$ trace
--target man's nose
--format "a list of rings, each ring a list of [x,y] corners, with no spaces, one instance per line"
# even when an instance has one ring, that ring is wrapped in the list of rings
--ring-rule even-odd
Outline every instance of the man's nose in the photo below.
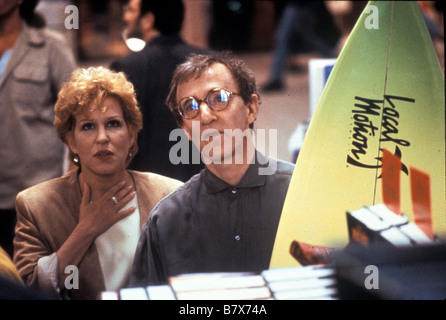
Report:
[[[212,110],[209,106],[206,101],[202,101],[199,106],[201,110],[200,111],[200,119],[203,124],[208,124],[216,120],[216,118],[217,118],[214,110]]]

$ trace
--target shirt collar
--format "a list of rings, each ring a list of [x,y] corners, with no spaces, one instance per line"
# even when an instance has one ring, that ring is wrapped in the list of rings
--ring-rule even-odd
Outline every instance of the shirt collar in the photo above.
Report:
[[[22,24],[23,32],[26,36],[29,44],[35,46],[40,46],[44,44],[45,40],[45,39],[40,29],[38,29],[28,26],[24,21]]]
[[[266,175],[259,175],[259,167],[267,167],[268,163],[267,163],[270,159],[266,158],[263,154],[256,150],[255,162],[251,164],[243,177],[239,183],[234,187],[239,188],[245,188],[256,187],[265,185],[266,181]],[[226,182],[222,180],[215,175],[206,167],[202,173],[202,178],[206,186],[209,193],[215,193],[223,191],[228,188],[233,188],[233,186]]]

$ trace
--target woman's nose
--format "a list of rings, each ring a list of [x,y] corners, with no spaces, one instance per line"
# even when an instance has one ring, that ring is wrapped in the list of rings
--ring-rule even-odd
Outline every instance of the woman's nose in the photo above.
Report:
[[[108,143],[110,140],[106,129],[104,128],[106,127],[99,127],[98,130],[97,139],[97,143],[104,144],[104,143]]]

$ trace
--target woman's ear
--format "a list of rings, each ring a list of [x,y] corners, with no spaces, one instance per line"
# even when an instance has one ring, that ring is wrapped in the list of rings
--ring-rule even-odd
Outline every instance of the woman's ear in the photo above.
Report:
[[[79,153],[76,151],[78,151],[76,145],[73,132],[71,131],[69,131],[66,135],[66,141],[68,146],[73,153],[75,154]]]
[[[133,144],[135,143],[135,133],[130,130],[129,131],[129,138],[130,136],[129,143],[130,147],[134,145]]]

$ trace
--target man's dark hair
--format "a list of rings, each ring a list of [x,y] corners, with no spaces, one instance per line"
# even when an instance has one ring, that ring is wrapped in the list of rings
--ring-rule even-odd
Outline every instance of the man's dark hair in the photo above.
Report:
[[[184,18],[184,14],[185,10],[182,0],[141,0],[140,13],[141,18],[145,14],[149,12],[153,13],[155,17],[155,21],[154,26],[161,34],[168,35],[172,35],[179,34],[181,30]]]
[[[240,94],[245,103],[252,101],[252,94],[258,95],[255,76],[251,69],[241,60],[237,58],[229,51],[207,54],[193,54],[183,63],[176,68],[172,80],[169,93],[166,100],[166,104],[174,116],[179,126],[183,125],[183,119],[177,110],[178,100],[176,93],[179,86],[193,78],[198,78],[208,69],[215,64],[221,64],[228,68],[236,83]]]
[[[40,0],[23,0],[23,1],[20,6],[19,10],[21,18],[29,25],[36,28],[43,28],[46,24],[46,22],[42,15],[39,14],[35,12],[35,9],[39,1]]]

